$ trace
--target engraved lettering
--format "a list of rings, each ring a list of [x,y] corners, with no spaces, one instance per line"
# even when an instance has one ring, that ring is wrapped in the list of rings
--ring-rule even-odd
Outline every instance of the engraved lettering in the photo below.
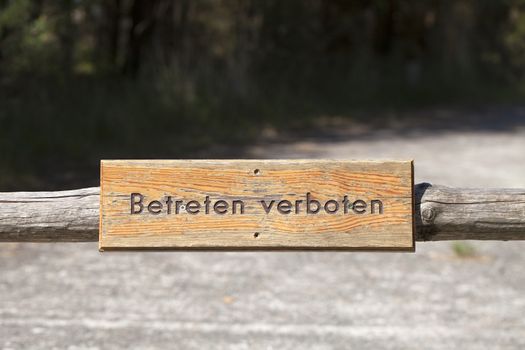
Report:
[[[371,203],[371,214],[375,214],[375,210],[377,207],[379,215],[380,214],[383,214],[383,204],[381,200],[372,200]]]
[[[240,214],[244,214],[244,202],[241,200],[233,200],[232,203],[232,214],[236,214],[237,212],[237,208],[239,205],[240,209]]]
[[[171,196],[167,196],[166,199],[167,213],[167,214],[171,214],[171,206],[173,203],[172,197]]]
[[[379,199],[364,200],[360,199],[350,200],[348,195],[320,200],[313,198],[312,192],[307,192],[302,199],[257,200],[261,205],[262,209],[266,214],[270,214],[274,208],[277,213],[284,215],[294,214],[299,215],[306,212],[306,215],[318,214],[322,211],[328,214],[334,215],[363,214],[375,214],[380,215],[384,213],[384,203]],[[191,215],[204,214],[208,215],[212,212],[216,214],[222,215],[230,213],[237,215],[245,214],[245,210],[251,211],[257,209],[245,205],[245,201],[240,199],[225,200],[221,199],[214,201],[207,195],[201,200],[193,199],[189,200],[181,199],[175,199],[172,195],[168,195],[158,200],[146,201],[144,195],[140,193],[130,193],[130,211],[131,215],[143,213],[145,208],[147,213],[155,215],[162,214],[168,215],[175,214],[180,214],[186,212]]]
[[[356,214],[362,214],[366,213],[367,204],[365,201],[361,200],[358,200],[354,201],[352,206],[353,210]]]
[[[186,211],[190,214],[194,215],[199,213],[200,211],[201,206],[199,202],[195,200],[190,200],[186,205]]]
[[[286,200],[282,200],[278,203],[277,208],[278,212],[282,214],[288,214],[290,213],[292,208],[292,204],[290,201]]]
[[[319,201],[311,199],[311,195],[309,191],[306,195],[306,206],[307,206],[306,210],[307,214],[315,214],[319,212],[321,206]],[[315,209],[312,209],[312,204],[315,204]]]
[[[131,207],[131,214],[140,214],[143,210],[144,207],[142,202],[143,202],[144,197],[142,194],[138,193],[132,193],[130,197]],[[135,210],[135,206],[139,205],[139,209],[137,210]],[[136,201],[136,198],[138,198],[138,201]]]
[[[209,209],[210,201],[209,196],[206,196],[204,201],[205,207],[205,214],[209,214]]]
[[[346,195],[345,195],[342,202],[344,210],[344,214],[348,214],[349,206],[348,196]]]
[[[335,200],[329,200],[325,203],[324,207],[325,211],[329,214],[334,214],[338,211],[339,207],[339,203]],[[332,209],[330,209],[330,206],[332,206]]]
[[[214,207],[214,212],[217,214],[223,215],[227,213],[229,205],[228,204],[225,200],[219,200],[214,204],[213,209]]]
[[[148,211],[152,214],[157,215],[161,213],[162,209],[163,206],[161,202],[157,200],[154,200],[150,202],[147,207]]]
[[[299,207],[300,203],[304,202],[301,200],[296,200],[295,203],[295,214],[298,214],[299,212]]]
[[[180,208],[182,204],[182,201],[180,200],[176,200],[178,201],[175,201],[176,210],[175,211],[176,214],[179,214]]]
[[[275,200],[272,200],[268,206],[265,200],[261,200],[260,202],[263,207],[263,208],[267,215],[268,214],[269,214],[273,205],[275,202]]]

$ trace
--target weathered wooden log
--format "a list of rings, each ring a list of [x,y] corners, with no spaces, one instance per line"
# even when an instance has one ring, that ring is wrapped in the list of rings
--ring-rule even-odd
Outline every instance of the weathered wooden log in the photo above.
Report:
[[[422,183],[415,186],[415,209],[416,241],[463,240],[525,240],[525,189],[460,189]],[[0,242],[77,242],[98,241],[99,217],[99,188],[94,187],[85,189],[51,192],[24,192],[0,193]]]
[[[100,189],[96,187],[83,189],[66,191],[46,192],[22,192],[0,193],[0,241],[23,242],[75,242],[98,241],[98,233]]]
[[[415,186],[416,206],[415,210],[416,232],[416,240],[421,241],[460,240],[525,240],[525,189],[465,189],[451,188],[423,183]]]

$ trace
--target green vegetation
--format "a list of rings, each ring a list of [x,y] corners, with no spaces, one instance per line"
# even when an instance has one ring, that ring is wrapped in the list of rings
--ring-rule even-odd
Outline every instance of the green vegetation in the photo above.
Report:
[[[456,256],[460,258],[472,258],[477,256],[478,254],[474,246],[467,242],[457,241],[459,242],[456,242],[452,243],[452,249]]]
[[[108,1],[94,0],[0,0],[0,187],[4,190],[94,184],[99,159],[123,157],[196,157],[201,150],[220,144],[237,145],[252,141],[266,124],[279,128],[305,124],[319,116],[347,116],[358,110],[383,110],[447,104],[495,103],[520,101],[524,96],[525,50],[525,1],[420,1],[381,0],[371,1],[320,0],[311,1],[117,0]],[[85,179],[78,173],[89,173]]]

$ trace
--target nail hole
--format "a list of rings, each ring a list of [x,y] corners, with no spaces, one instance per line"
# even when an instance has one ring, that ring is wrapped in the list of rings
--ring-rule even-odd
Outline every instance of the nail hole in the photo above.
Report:
[[[255,232],[254,234],[254,238],[258,238],[259,236],[259,232]]]
[[[259,175],[260,174],[260,170],[259,169],[255,169],[254,172],[255,175]]]

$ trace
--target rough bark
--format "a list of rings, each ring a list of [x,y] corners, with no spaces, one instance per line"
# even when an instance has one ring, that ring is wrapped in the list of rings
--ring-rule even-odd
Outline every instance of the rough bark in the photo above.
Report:
[[[525,240],[525,189],[460,189],[422,183],[415,186],[415,204],[416,241],[463,240]],[[0,193],[0,241],[9,242],[69,242],[98,241],[99,217],[99,188],[88,188],[79,190],[48,192],[24,192]]]
[[[24,192],[0,193],[0,241],[31,242],[67,242],[98,241],[99,205],[99,194],[101,190],[97,187],[67,191],[45,192]]]
[[[415,214],[416,226],[416,240],[420,241],[459,240],[525,240],[525,189],[462,189],[439,186],[423,183],[415,186],[416,196],[416,210]]]

